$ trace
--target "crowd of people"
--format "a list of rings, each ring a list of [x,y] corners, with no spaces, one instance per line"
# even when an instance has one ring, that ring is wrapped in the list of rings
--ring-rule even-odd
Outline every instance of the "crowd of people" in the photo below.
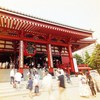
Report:
[[[59,95],[58,93],[59,100],[60,100],[62,94],[65,89],[65,71],[64,73],[63,69],[59,69],[59,68],[55,70],[53,74],[49,72],[49,70],[44,68],[43,70],[42,68],[42,87],[44,91],[47,91],[49,96],[48,97],[50,98],[52,92],[53,78],[53,77],[57,77],[56,78],[58,85],[59,89],[58,87],[58,91]],[[38,69],[34,68],[33,69],[29,69],[26,74],[27,78],[27,82],[26,89],[29,89],[29,96],[32,97],[35,95],[36,96],[38,96],[40,93],[39,88],[40,90],[40,82],[39,84],[40,80],[40,76],[41,77],[38,71]],[[10,72],[10,84],[14,85],[13,86],[13,88],[20,88],[20,84],[22,79],[22,73],[20,73],[20,70],[14,71],[16,70],[12,67],[11,71]]]
[[[49,99],[52,93],[53,82],[53,78],[54,76],[57,81],[58,87],[58,99],[56,100],[61,100],[62,97],[61,97],[64,92],[65,88],[66,88],[65,83],[65,81],[66,79],[69,84],[72,83],[71,78],[70,80],[70,75],[62,69],[60,68],[55,69],[53,73],[53,74],[48,71],[50,70],[46,69],[42,69],[41,72],[42,70],[42,81],[40,81],[40,76],[41,78],[40,72],[39,74],[38,69],[34,68],[33,69],[29,69],[27,73],[26,72],[27,76],[27,84],[26,89],[29,89],[29,96],[31,97],[40,95],[40,84],[42,84],[42,86],[43,90],[48,92],[48,95]],[[79,92],[80,96],[85,97],[89,97],[91,95],[95,97],[96,95],[97,89],[96,91],[95,85],[96,87],[95,82],[92,76],[88,73],[84,74],[83,72],[79,72],[78,76],[79,84]],[[12,84],[14,88],[20,88],[20,84],[22,79],[23,74],[19,72],[21,71],[17,70],[17,73],[13,67],[10,72],[10,84]],[[43,83],[40,83],[41,82]]]

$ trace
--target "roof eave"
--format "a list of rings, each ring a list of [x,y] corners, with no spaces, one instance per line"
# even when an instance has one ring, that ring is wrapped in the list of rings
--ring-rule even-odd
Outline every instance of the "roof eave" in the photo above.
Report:
[[[35,21],[40,21],[46,23],[58,26],[65,28],[72,29],[78,31],[84,32],[92,34],[94,31],[90,30],[87,30],[83,29],[70,26],[62,24],[55,22],[43,19],[42,18],[34,17],[33,16],[22,13],[14,11],[0,7],[0,10],[3,12],[17,15],[18,16],[23,17],[27,18],[26,17],[30,19],[37,20]]]

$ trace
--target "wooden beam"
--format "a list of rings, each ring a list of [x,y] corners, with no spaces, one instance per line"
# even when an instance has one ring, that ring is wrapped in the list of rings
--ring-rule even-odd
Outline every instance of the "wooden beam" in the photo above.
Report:
[[[48,41],[38,40],[34,40],[29,38],[28,40],[28,38],[24,38],[13,36],[4,35],[0,35],[0,39],[9,40],[19,40],[20,41],[21,40],[26,41],[33,42],[41,44],[46,44],[50,43],[51,45],[62,46],[68,46],[68,44],[57,43],[55,42]]]

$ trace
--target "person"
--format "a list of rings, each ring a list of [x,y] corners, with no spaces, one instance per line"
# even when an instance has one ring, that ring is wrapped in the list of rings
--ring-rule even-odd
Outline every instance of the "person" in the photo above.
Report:
[[[58,79],[58,85],[59,89],[58,87],[59,91],[58,89],[59,93],[58,96],[58,100],[61,100],[62,95],[65,89],[65,81],[64,76],[61,69],[60,71],[59,69],[58,74],[59,72]]]
[[[35,76],[35,72],[37,72],[37,70],[34,66],[33,69],[33,76]]]
[[[69,73],[66,72],[67,82],[70,83],[71,83],[71,81]]]
[[[91,75],[89,74],[87,74],[88,83],[92,94],[92,96],[96,96],[96,91],[94,85],[94,81]]]
[[[98,84],[96,80],[94,79],[95,84],[97,92],[100,92],[100,89]]]
[[[56,79],[58,79],[59,73],[58,74],[58,69],[55,69],[54,71],[54,75]]]
[[[30,67],[27,73],[27,81],[31,76],[32,78],[32,73]]]
[[[2,68],[5,69],[6,68],[5,63],[4,61],[2,64]]]
[[[15,75],[15,81],[17,84],[18,89],[20,86],[22,74],[19,72],[19,71],[18,69]]]
[[[51,98],[52,86],[52,75],[48,73],[50,72],[47,70],[45,71],[43,77],[44,75],[42,82],[42,83],[44,90],[46,90],[47,91],[49,96],[48,97],[49,100]]]
[[[33,85],[33,81],[31,77],[29,77],[28,84],[27,85],[27,89],[29,89],[29,95],[32,99],[32,95]]]
[[[10,84],[14,84],[14,77],[15,73],[14,68],[13,66],[10,72]]]
[[[34,81],[34,85],[35,89],[34,87],[34,92],[36,96],[39,95],[39,76],[37,71],[35,71]]]
[[[87,79],[85,75],[84,76],[83,72],[79,72],[78,76],[79,84],[79,90],[80,96],[85,97],[89,97],[90,95],[90,91],[89,87],[87,83]]]
[[[7,60],[5,63],[6,70],[8,68],[9,62]]]

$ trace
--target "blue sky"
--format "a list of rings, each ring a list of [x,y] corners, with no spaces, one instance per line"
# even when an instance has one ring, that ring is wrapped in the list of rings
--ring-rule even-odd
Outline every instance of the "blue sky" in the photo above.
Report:
[[[98,39],[99,44],[100,42],[100,10],[100,0],[0,0],[0,6],[8,9],[20,12],[27,14],[45,19],[46,19],[57,22],[71,26],[85,29],[92,30],[94,31],[93,36],[94,38]]]

